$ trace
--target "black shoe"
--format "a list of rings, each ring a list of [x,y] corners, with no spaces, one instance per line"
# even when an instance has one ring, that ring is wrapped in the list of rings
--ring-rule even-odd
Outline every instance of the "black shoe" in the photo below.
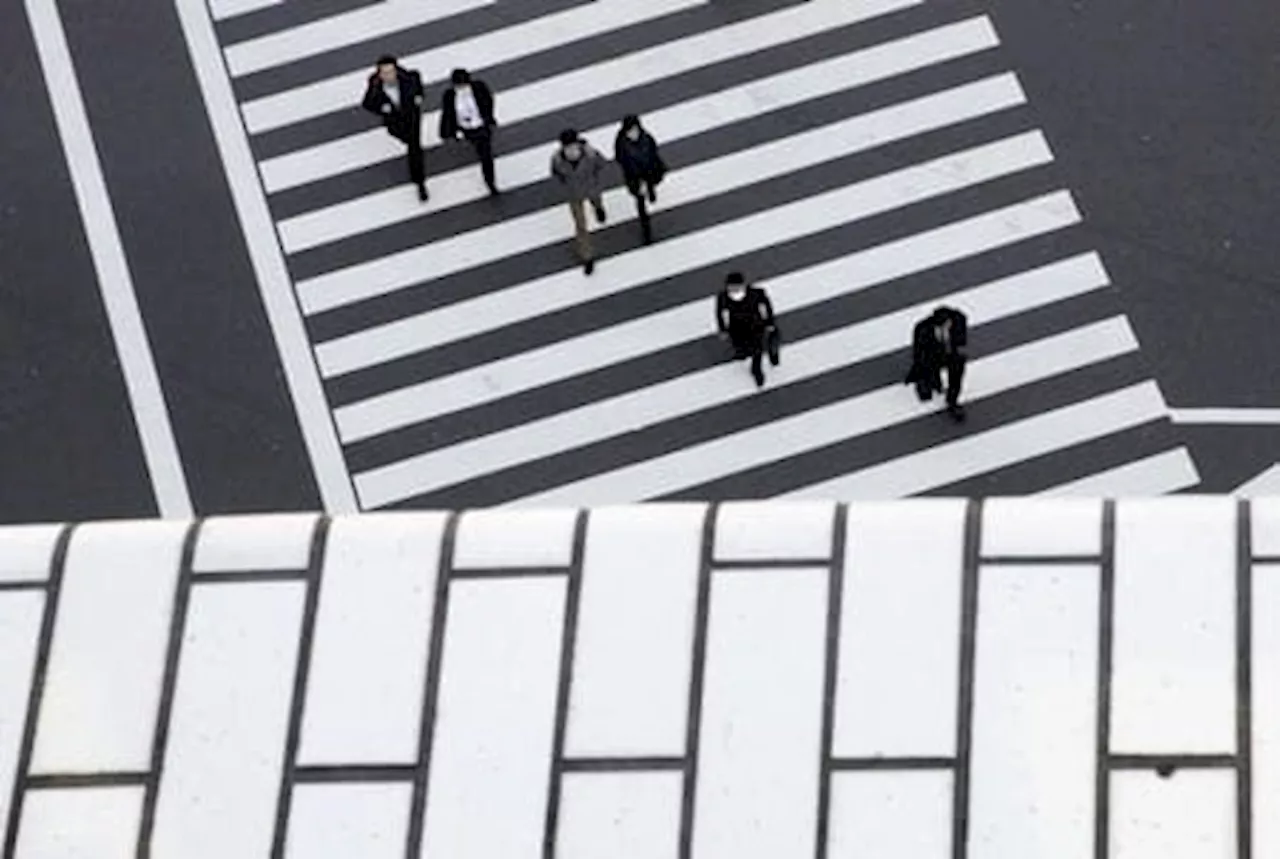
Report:
[[[602,224],[606,223],[607,217],[607,213],[603,207],[597,207],[595,210],[595,215],[598,223]]]
[[[656,188],[652,185],[648,185],[648,199],[650,203],[656,203],[657,196],[656,193]]]
[[[964,421],[966,416],[964,408],[958,404],[957,404],[947,406],[947,411],[950,416],[955,422],[959,423]]]
[[[419,200],[424,202],[429,199],[429,195],[427,190],[425,184],[421,184],[417,187]]]
[[[588,260],[583,263],[583,269],[585,274],[589,276],[593,273],[594,269],[594,260]]]
[[[488,186],[490,196],[497,196],[501,193],[498,187],[494,183],[490,183]]]
[[[642,230],[643,242],[646,246],[652,244],[653,240],[652,230],[650,224],[646,221],[641,223]]]
[[[763,387],[765,379],[763,371],[757,370],[753,372],[753,377],[755,381],[758,388]]]

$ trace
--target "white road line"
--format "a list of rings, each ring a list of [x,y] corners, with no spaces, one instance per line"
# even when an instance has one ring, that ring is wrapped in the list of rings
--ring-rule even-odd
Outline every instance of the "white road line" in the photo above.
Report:
[[[710,330],[709,303],[705,298],[552,344],[362,400],[335,410],[335,418],[344,444],[495,401],[709,336]],[[1012,236],[1006,224],[988,215],[804,268],[763,283],[772,295],[777,312],[782,316],[809,306],[856,293],[874,286],[1074,223],[1069,220],[1022,223]],[[1109,281],[1097,256],[1088,253],[1008,278],[1033,295],[1054,294],[1065,284],[1081,284],[1099,288]]]
[[[1029,132],[954,153],[664,241],[659,257],[646,247],[638,247],[603,261],[589,291],[583,291],[583,276],[576,267],[395,323],[381,330],[397,332],[412,328],[420,343],[439,345],[557,310],[758,249],[762,243],[782,243],[1049,163],[1053,158],[1042,133]],[[511,247],[500,245],[495,257],[493,239],[519,240],[500,225],[328,273],[297,284],[304,311],[309,315],[421,285],[474,266],[481,260],[500,258]],[[702,172],[692,168],[682,180],[697,187],[701,177],[711,175],[707,187],[714,195],[732,179],[713,162]],[[476,315],[473,308],[494,306],[492,315]],[[557,212],[558,206],[531,217],[549,217]],[[485,236],[485,244],[470,238],[478,234]],[[569,217],[560,210],[562,227]]]
[[[249,144],[238,119],[234,95],[222,65],[215,34],[203,0],[174,0],[216,139],[258,284],[326,512],[343,513],[356,511],[355,496],[292,287],[285,262],[274,237],[274,227],[264,194],[258,183]]]
[[[747,385],[741,366],[720,364],[658,384],[594,402],[544,418],[359,474],[356,484],[367,505],[376,506],[462,482],[478,476],[637,431],[742,399]],[[928,301],[789,345],[785,363],[771,374],[771,390],[794,384],[902,349],[914,321],[937,303]],[[952,294],[942,299],[965,307],[973,324],[981,324],[1076,296],[1107,285],[1105,277],[1098,277],[1093,265],[1059,264]],[[850,262],[866,261],[873,269],[877,267],[869,255],[849,256]]]
[[[506,127],[537,116],[561,114],[575,105],[671,77],[675,70],[686,71],[762,51],[811,34],[821,23],[830,28],[857,9],[864,18],[868,11],[857,5],[844,6],[834,23],[827,5],[827,21],[796,18],[811,7],[807,4],[712,31],[719,40],[706,45],[706,34],[672,42],[530,83],[499,93],[497,114]],[[706,129],[803,101],[869,81],[995,46],[999,42],[988,20],[981,18],[950,25],[837,57],[698,98],[647,115],[646,120],[666,142],[673,130],[658,119],[672,112],[684,123],[700,123]],[[263,161],[262,170],[266,188],[273,193],[400,157],[403,150],[378,127]],[[511,188],[525,177],[545,178],[547,154],[540,147],[499,160],[501,182]],[[460,177],[474,175],[475,171],[458,170],[431,179],[434,205],[455,205],[472,197],[457,198],[460,193],[472,194],[478,189]],[[423,125],[434,138],[439,113],[427,112]],[[610,126],[586,131],[586,135],[612,133]],[[831,69],[828,76],[815,78],[813,71]],[[527,158],[536,151],[536,164],[526,168]],[[781,22],[787,26],[760,26]],[[412,214],[421,213],[420,203]]]
[[[849,148],[844,153],[908,135],[921,129],[923,123],[945,124],[966,118],[979,109],[995,110],[1013,93],[1012,89],[1001,92],[1002,87],[997,80],[996,85],[987,89],[985,108],[949,104],[944,97],[932,97],[862,117],[862,138],[855,127],[843,126],[847,130],[856,132],[847,135],[836,126],[830,126],[832,137],[824,138],[821,130],[815,134],[815,144],[820,148],[824,140],[831,144],[837,134],[847,137]],[[374,328],[320,344],[317,354],[324,377],[329,378],[374,366],[385,361],[420,350],[427,344],[417,339],[396,339],[379,333],[382,329]],[[734,181],[737,158],[718,171],[726,182]],[[784,150],[777,160],[786,165],[789,155]],[[754,164],[746,164],[740,169],[748,175]],[[979,94],[966,86],[970,96]],[[761,155],[761,161],[771,160]],[[682,196],[686,198],[690,192],[686,191]],[[857,123],[859,118],[848,122]]]
[[[193,510],[182,461],[172,428],[161,382],[156,368],[129,267],[76,74],[55,0],[25,0],[27,14],[56,120],[112,334],[160,516],[167,518],[190,518]]]
[[[1087,497],[1140,497],[1170,494],[1199,484],[1200,476],[1187,448],[1180,447],[1045,490],[1035,495],[1060,497],[1064,496]]]
[[[1280,408],[1184,408],[1170,410],[1170,418],[1176,424],[1202,425],[1280,425]]]
[[[1232,495],[1243,497],[1255,497],[1280,495],[1280,464],[1275,464],[1233,491]]]
[[[701,133],[804,103],[989,47],[986,22],[964,24],[967,34],[950,26],[901,41],[824,60],[664,108],[645,115],[645,124],[666,146]],[[281,222],[281,236],[287,252],[294,253],[391,224],[424,217],[423,204],[402,188],[390,188],[299,215]],[[551,147],[540,144],[497,158],[496,169],[502,187],[508,191],[546,181]],[[487,193],[473,164],[431,178],[432,203],[427,215],[484,198]],[[615,127],[607,124],[582,133],[609,155]],[[314,150],[305,150],[276,160],[304,159]],[[334,164],[335,172],[345,172],[347,166]],[[1017,87],[1016,77],[1009,74],[1010,86]],[[264,176],[271,180],[265,163]],[[1019,88],[1019,101],[1026,101]]]
[[[1148,381],[1045,413],[785,494],[783,498],[889,499],[912,495],[1129,429],[1168,416],[1156,382]]]
[[[633,0],[597,0],[591,3],[434,49],[400,58],[405,67],[444,73],[457,66],[484,69],[705,4],[709,0],[646,0],[640,4]],[[247,102],[242,106],[245,122],[251,134],[258,134],[336,111],[357,109],[371,66]]]
[[[431,22],[492,5],[496,0],[388,0],[234,44],[224,49],[227,65],[232,77],[239,77],[344,47],[376,39]]]
[[[241,15],[283,4],[283,0],[209,0],[209,9],[214,20],[220,21]]]
[[[782,419],[766,423],[611,471],[568,483],[514,502],[520,506],[555,506],[566,503],[587,506],[649,500],[840,443],[925,416],[937,416],[938,405],[920,403],[908,387],[897,381],[874,391]],[[1034,341],[971,362],[965,401],[977,401],[1135,351],[1138,345],[1126,320],[1119,316]],[[1024,445],[998,443],[986,432],[967,455],[947,464],[953,467],[1012,455],[1011,463],[1030,457],[1022,453]],[[946,469],[904,467],[892,472],[897,482],[928,481],[947,474]],[[823,483],[822,491],[801,491],[803,497],[845,498],[844,491],[829,492]],[[909,339],[910,325],[899,323],[894,330],[899,348]],[[885,491],[874,493],[879,497],[908,494],[926,487],[901,492],[885,479]],[[1090,432],[1092,428],[1073,421],[1071,432]],[[741,366],[726,366],[736,377],[742,373]],[[929,485],[944,485],[953,479],[938,479]],[[722,384],[733,385],[733,380],[724,377]]]

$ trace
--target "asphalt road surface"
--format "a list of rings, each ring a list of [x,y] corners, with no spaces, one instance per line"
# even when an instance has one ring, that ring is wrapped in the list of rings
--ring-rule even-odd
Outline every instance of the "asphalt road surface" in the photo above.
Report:
[[[134,9],[126,20],[87,0],[15,2],[0,8],[0,49],[10,58],[0,84],[7,121],[0,136],[0,519],[8,522],[154,515],[159,508],[73,177],[87,168],[82,151],[60,130],[37,48],[48,54],[50,10],[60,15],[192,509],[199,513],[314,508],[326,497],[307,443],[333,428],[306,411],[301,420],[176,3]],[[786,123],[826,121],[995,73],[1013,71],[1026,95],[1025,113],[976,133],[946,131],[885,154],[883,164],[852,161],[840,168],[868,175],[1030,128],[1039,130],[1052,148],[1050,183],[1020,180],[1000,186],[1013,194],[1068,188],[1084,220],[1054,251],[1098,251],[1115,288],[1097,305],[1072,311],[1072,325],[1120,311],[1142,347],[1124,378],[1155,378],[1175,421],[1137,430],[1097,455],[1119,467],[1147,444],[1153,455],[1175,443],[1188,447],[1200,478],[1193,491],[1230,491],[1280,461],[1280,422],[1239,425],[1280,406],[1276,233],[1280,128],[1272,121],[1280,81],[1280,14],[1261,0],[1151,8],[1133,0],[1030,5],[1012,0],[933,2],[846,30],[865,46],[986,13],[999,36],[999,53],[867,88],[870,105],[829,100],[812,104],[776,122],[744,122],[733,132],[743,143],[706,134],[673,151],[692,165],[746,145],[761,145],[788,134]],[[493,68],[501,92],[630,51],[800,3],[713,3],[684,17],[635,24],[618,32]],[[496,433],[530,404],[519,399],[465,415],[466,428],[446,422],[399,429],[385,443],[360,442],[343,450],[351,471],[387,465],[481,435],[471,418]],[[372,166],[279,190],[269,200],[276,226],[328,206],[391,190],[396,172]],[[372,40],[241,76],[231,89],[248,117],[248,103],[349,69],[381,42]],[[288,265],[295,282],[397,252],[422,239],[391,225],[291,254]],[[573,8],[571,0],[499,1],[483,14],[466,14],[386,38],[395,51],[485,31]],[[250,133],[260,171],[271,160],[357,132],[366,126],[357,115],[318,111],[314,117]],[[409,493],[401,505],[473,504],[537,494],[547,481],[538,464],[493,473],[434,492]],[[370,4],[360,2],[288,3],[217,23],[222,47]],[[1079,478],[1080,463],[1062,455],[1042,457],[930,489],[992,493]],[[832,34],[758,54],[763,70],[725,62],[697,80],[709,90],[847,51]],[[360,374],[325,382],[324,393],[336,408],[433,379],[404,361],[378,375]],[[361,305],[306,320],[310,337],[322,343],[410,311],[392,302]],[[675,213],[672,237],[745,211],[795,200],[796,192],[763,183],[737,208],[692,207],[683,222]],[[893,238],[920,228],[911,219],[923,208],[936,218],[976,214],[993,203],[978,194],[939,206],[918,205],[901,220],[871,221],[869,235]],[[771,490],[767,468],[694,485],[686,494],[747,495]],[[505,286],[564,264],[532,252],[480,271]],[[431,240],[494,226],[475,205],[446,212],[426,230]],[[1064,323],[1031,315],[1008,330],[994,327],[992,342],[1051,336]],[[537,188],[507,193],[503,218],[532,215],[555,201]],[[553,135],[559,116],[513,124],[511,151]],[[846,453],[861,468],[909,454],[897,441]],[[660,81],[639,95],[654,111],[690,97]],[[1036,396],[1058,405],[1068,394],[1031,391],[1007,402],[1008,413],[1036,415]],[[461,372],[497,358],[492,343],[474,355],[442,355]],[[778,417],[835,401],[815,387],[812,401],[779,400]],[[677,377],[691,354],[670,353],[648,384]],[[470,269],[448,281],[458,295],[476,294]],[[943,442],[935,428],[920,429],[910,452]],[[819,171],[799,193],[821,194],[836,182]],[[460,154],[442,154],[432,175],[470,163]],[[744,430],[761,418],[726,415],[725,432]],[[888,366],[843,381],[874,388]],[[619,470],[627,462],[608,446],[594,453]],[[65,107],[79,99],[53,80],[53,98]],[[814,483],[826,461],[797,460]],[[529,334],[531,347],[545,345],[555,327]],[[609,234],[604,252],[622,253],[622,236]],[[942,290],[941,284],[913,286],[922,300]],[[669,441],[640,438],[640,449],[660,451]],[[872,301],[847,312],[885,312]],[[697,429],[697,441],[716,439],[715,430]],[[553,389],[557,396],[573,397],[573,386]],[[972,432],[986,429],[976,408]],[[814,249],[815,263],[836,252]]]

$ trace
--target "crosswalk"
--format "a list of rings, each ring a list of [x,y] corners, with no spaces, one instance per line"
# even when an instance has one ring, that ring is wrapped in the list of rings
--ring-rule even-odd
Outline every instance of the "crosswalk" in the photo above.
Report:
[[[222,53],[344,459],[360,508],[612,503],[699,497],[891,497],[919,494],[1165,494],[1200,482],[1071,193],[1062,186],[1050,140],[1036,127],[1034,104],[1002,54],[995,22],[983,13],[921,0],[756,0],[738,5],[699,0],[457,0],[363,3],[334,1],[308,16],[303,3],[252,4],[216,23]],[[466,148],[438,144],[434,103],[423,118],[431,200],[424,206],[403,179],[402,149],[357,108],[371,59],[390,50],[439,93],[453,67],[467,67],[497,90],[499,199],[490,198]],[[619,117],[641,113],[672,167],[654,212],[655,245],[642,246],[633,206],[618,174],[605,197],[609,225],[597,228],[598,268],[586,278],[571,256],[571,221],[546,169],[558,130],[571,124],[607,154]],[[941,302],[964,308],[972,324],[967,423],[955,426],[903,385],[911,324]],[[731,268],[741,269],[771,292],[785,338],[783,361],[760,392],[714,337],[710,297]]]

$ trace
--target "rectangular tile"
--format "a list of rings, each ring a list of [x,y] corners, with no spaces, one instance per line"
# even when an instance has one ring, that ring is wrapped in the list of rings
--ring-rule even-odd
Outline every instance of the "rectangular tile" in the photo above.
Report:
[[[192,589],[184,635],[151,848],[152,859],[257,859],[271,855],[305,593],[302,583],[272,582],[268,583],[195,585]]]
[[[32,773],[139,772],[149,770],[183,546],[189,527],[186,522],[130,522],[81,525],[73,535],[67,556],[31,766]]]
[[[1260,857],[1280,856],[1280,563],[1253,566],[1252,635],[1252,744],[1253,856]]]
[[[210,12],[215,20],[223,20],[274,6],[283,4],[284,0],[209,0]]]
[[[1052,843],[1054,857],[1088,859],[1093,856],[1097,732],[1099,567],[1093,566],[1010,566],[985,566],[980,573],[972,743],[969,831],[970,856],[1038,856]]]
[[[1280,497],[1254,499],[1250,501],[1252,540],[1252,552],[1255,557],[1263,557],[1280,558]]]
[[[626,773],[569,773],[564,776],[558,822],[556,858],[564,859],[678,859],[683,774],[667,772],[630,772]]]
[[[404,859],[412,787],[409,783],[351,784],[302,784],[294,786],[290,811],[287,842],[284,859],[322,859],[344,857],[364,859]]]
[[[543,509],[531,511],[522,511],[513,516],[510,511],[484,510],[468,511],[462,515],[458,526],[453,561],[454,569],[567,568],[572,560],[574,532],[578,513],[571,509]]]
[[[136,856],[144,790],[140,787],[126,787],[31,790],[25,797],[16,851],[16,859],[132,859]]]
[[[55,547],[63,529],[62,525],[17,525],[0,527],[0,583],[43,582],[48,580]]]
[[[832,559],[835,505],[829,502],[769,503],[745,501],[725,503],[718,508],[714,534],[715,542],[713,557],[715,561],[742,562],[778,560],[821,560],[829,563]]]
[[[1102,543],[1102,501],[1095,499],[1062,499],[1046,500],[1023,498],[993,498],[985,501],[982,516],[982,556],[987,557],[1047,556],[1100,556]]]
[[[951,500],[916,500],[898,504],[860,503],[849,507],[838,657],[833,748],[836,757],[917,756],[951,756],[955,754],[959,642],[964,551],[965,503]]]
[[[1235,773],[1231,770],[1183,770],[1166,779],[1149,770],[1113,772],[1111,787],[1110,859],[1237,859],[1235,791]],[[1261,859],[1268,854],[1255,851],[1254,855]]]
[[[828,572],[810,569],[780,569],[746,575],[730,572],[713,574],[695,793],[693,854],[703,859],[739,859],[744,856],[800,856],[813,855],[819,782]]]
[[[4,841],[10,813],[10,804],[18,768],[45,602],[45,593],[36,591],[0,594],[0,845]]]
[[[704,505],[656,505],[649,507],[596,509],[590,514],[586,540],[565,749],[565,757],[679,756],[685,754],[687,717],[697,591],[705,513]]]
[[[492,859],[496,857],[531,857],[540,855],[549,786],[567,579],[541,578],[454,581],[450,586],[450,602],[428,789],[422,856],[426,859]]]
[[[313,534],[319,518],[312,514],[259,514],[253,515],[216,517],[203,521],[194,554],[193,567],[194,572],[242,572],[288,570],[305,570],[309,563]]]
[[[446,519],[445,514],[385,514],[334,519],[329,531],[321,584],[298,758],[299,764],[409,764],[417,761],[429,642],[431,637],[440,547]]]
[[[1230,753],[1235,751],[1235,501],[1229,498],[1185,497],[1167,499],[1117,502],[1116,521],[1114,648],[1112,684],[1111,751],[1118,753]]]
[[[899,857],[914,859],[951,859],[952,805],[952,775],[950,771],[912,771],[908,772],[838,772],[833,775],[827,859],[861,859]],[[987,854],[975,853],[973,859],[981,859]]]

